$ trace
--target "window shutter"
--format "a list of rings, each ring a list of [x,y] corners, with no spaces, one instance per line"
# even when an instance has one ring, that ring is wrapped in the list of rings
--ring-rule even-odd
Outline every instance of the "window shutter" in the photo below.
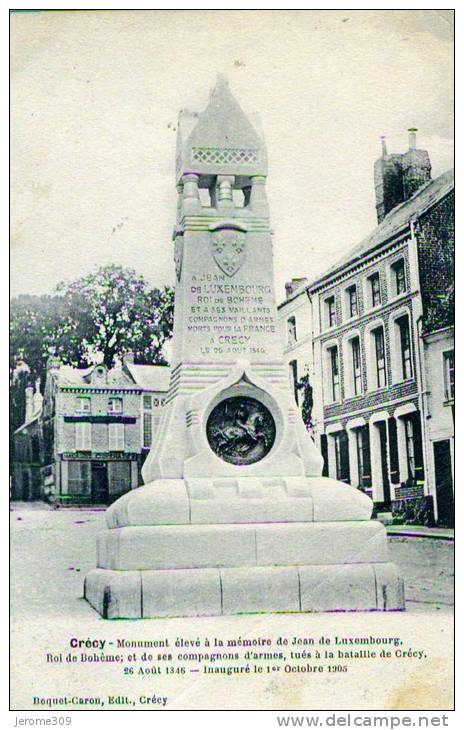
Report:
[[[420,413],[417,411],[410,415],[413,425],[414,460],[415,463],[414,468],[415,473],[414,476],[415,480],[424,481],[423,451],[422,446],[422,434]]]
[[[339,433],[340,445],[341,476],[340,477],[342,481],[349,483],[350,481],[350,475],[349,452],[348,437],[347,432],[344,430]]]
[[[397,428],[397,423],[395,417],[389,417],[388,422],[389,455],[390,461],[390,479],[393,484],[399,484],[400,481],[399,470],[398,441]]]
[[[327,435],[322,434],[320,438],[321,454],[324,460],[323,467],[322,476],[327,477],[329,473],[328,470],[328,450]]]
[[[75,439],[75,445],[76,451],[91,451],[91,422],[76,422]]]
[[[363,457],[364,473],[362,476],[362,487],[372,487],[371,467],[370,448],[369,427],[370,426],[366,425],[362,427],[362,439]]]
[[[109,451],[124,451],[124,424],[120,423],[109,423]]]

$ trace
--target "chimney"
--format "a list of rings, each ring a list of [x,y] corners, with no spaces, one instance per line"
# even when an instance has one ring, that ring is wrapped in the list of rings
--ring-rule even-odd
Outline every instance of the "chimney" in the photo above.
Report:
[[[418,130],[415,128],[409,128],[409,150],[403,156],[402,164],[403,172],[404,200],[408,200],[418,189],[431,180],[431,165],[429,156],[427,150],[416,149],[416,134]]]
[[[294,278],[289,282],[285,282],[286,300],[290,299],[296,290],[308,283],[308,279],[305,277],[300,278]]]
[[[428,151],[416,149],[417,140],[416,135],[418,130],[412,126],[408,131],[409,135],[409,148],[406,153],[387,154],[386,140],[384,136],[381,137],[381,156],[374,164],[374,179],[378,224],[382,221],[387,214],[396,207],[410,198],[420,187],[431,179],[431,166]]]
[[[135,357],[134,352],[128,352],[123,354],[123,363],[126,365],[134,364]]]
[[[400,162],[401,155],[395,154],[387,154],[386,136],[381,136],[381,157],[375,162],[374,169],[374,181],[378,224],[382,221],[387,213],[403,201],[403,187],[402,172]]]
[[[33,401],[34,395],[34,389],[32,385],[28,385],[25,389],[25,423],[29,422],[32,418],[34,410],[34,405]]]

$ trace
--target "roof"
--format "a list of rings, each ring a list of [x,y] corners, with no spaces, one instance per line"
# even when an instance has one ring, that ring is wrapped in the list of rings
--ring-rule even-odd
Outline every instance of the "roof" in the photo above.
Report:
[[[347,266],[355,264],[369,252],[380,246],[409,226],[410,222],[416,219],[447,195],[454,187],[454,168],[422,186],[411,198],[392,209],[375,229],[365,238],[311,283],[306,288],[310,290],[315,289],[329,277],[334,275]]]
[[[171,368],[168,366],[163,366],[130,364],[126,364],[126,367],[129,371],[137,384],[146,390],[161,391],[167,391],[170,383],[170,374]]]
[[[52,373],[61,387],[69,386],[103,388],[113,388],[133,390],[135,385],[144,390],[154,390],[165,391],[169,388],[170,372],[169,366],[127,364],[124,369],[120,367],[108,368],[105,382],[91,382],[91,375],[95,366],[83,369],[74,368],[68,365],[62,365]]]
[[[251,175],[267,175],[267,158],[265,145],[260,133],[245,114],[231,92],[226,77],[218,75],[217,83],[212,91],[207,105],[203,112],[196,114],[186,111],[182,111],[179,119],[177,144],[178,174],[189,171],[202,175],[220,174]]]
[[[25,430],[35,422],[39,420],[39,418],[41,415],[41,411],[40,411],[36,413],[29,419],[29,420],[24,423],[14,431],[14,434],[18,434]]]

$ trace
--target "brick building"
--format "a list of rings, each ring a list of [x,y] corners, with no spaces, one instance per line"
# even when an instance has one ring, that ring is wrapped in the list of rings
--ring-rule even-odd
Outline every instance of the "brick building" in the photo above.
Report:
[[[313,423],[325,461],[325,473],[359,487],[371,495],[379,511],[426,509],[423,497],[432,500],[435,518],[442,524],[451,524],[453,519],[454,369],[453,321],[454,179],[452,170],[432,181],[430,177],[431,168],[428,153],[415,147],[415,130],[410,130],[410,145],[407,153],[389,155],[383,140],[381,158],[376,162],[374,172],[378,226],[371,234],[316,280],[290,294],[278,310],[284,325],[298,311],[305,309],[312,328],[312,375],[314,395]],[[298,352],[298,343],[292,343],[293,352]],[[292,354],[287,342],[287,357]]]
[[[99,365],[83,370],[61,365],[58,361],[51,359],[48,368],[43,403],[32,419],[15,432],[14,497],[20,499],[38,499],[50,486],[60,501],[78,503],[110,503],[127,491],[141,484],[140,469],[149,450],[161,415],[161,410],[169,385],[170,367],[140,365],[134,364],[133,359],[128,355],[120,365],[112,369]]]

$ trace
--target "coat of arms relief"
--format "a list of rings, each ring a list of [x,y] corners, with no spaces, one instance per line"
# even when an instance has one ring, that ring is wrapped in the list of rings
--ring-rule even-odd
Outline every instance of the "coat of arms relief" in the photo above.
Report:
[[[212,233],[211,245],[213,257],[220,269],[228,276],[232,276],[241,268],[246,256],[246,240],[245,233],[235,229],[223,228]]]

